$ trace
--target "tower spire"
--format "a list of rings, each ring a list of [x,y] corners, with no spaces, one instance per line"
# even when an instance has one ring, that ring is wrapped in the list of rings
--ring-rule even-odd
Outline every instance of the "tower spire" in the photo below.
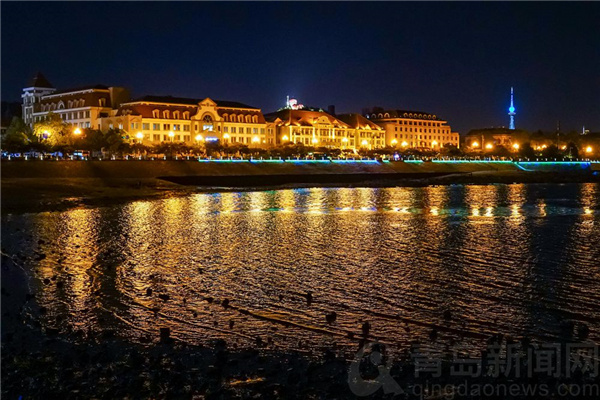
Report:
[[[513,87],[511,87],[511,98],[509,110],[508,116],[509,114],[509,129],[514,130],[515,128],[515,120],[516,110],[514,106],[514,96]]]

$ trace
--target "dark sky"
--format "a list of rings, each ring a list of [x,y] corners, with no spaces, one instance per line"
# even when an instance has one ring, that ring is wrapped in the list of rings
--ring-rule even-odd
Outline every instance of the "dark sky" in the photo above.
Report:
[[[323,107],[334,103],[338,112],[360,112],[364,107],[378,106],[427,111],[446,117],[453,128],[464,134],[471,128],[509,125],[507,114],[510,86],[515,86],[517,128],[553,130],[560,119],[563,130],[587,128],[600,132],[600,3],[519,3],[406,3],[314,3],[208,3],[202,2],[58,3],[2,2],[2,100],[20,100],[21,89],[39,69],[58,89],[98,83],[125,86],[136,96],[154,94],[242,101],[270,112],[284,105],[286,95],[296,96],[304,104]]]

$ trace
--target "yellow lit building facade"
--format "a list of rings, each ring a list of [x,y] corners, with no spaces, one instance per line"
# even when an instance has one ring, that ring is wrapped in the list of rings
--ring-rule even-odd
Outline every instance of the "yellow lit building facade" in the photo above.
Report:
[[[322,111],[313,110],[285,108],[266,116],[267,120],[272,124],[275,130],[277,144],[293,143],[316,147],[338,148],[344,150],[374,149],[383,147],[384,139],[384,129],[357,114],[348,114],[338,117]]]
[[[371,121],[381,126],[385,129],[385,145],[400,148],[415,148],[439,150],[446,145],[451,145],[459,147],[460,138],[458,133],[452,131],[446,120],[441,119],[437,115],[418,111],[398,110],[384,110],[366,114],[366,117]]]
[[[201,100],[163,96],[147,96],[138,100],[124,103],[108,117],[102,119],[102,130],[115,129],[122,129],[132,138],[144,144],[151,144],[166,141],[191,143],[198,142],[219,142],[225,144],[242,144],[251,147],[267,147],[274,144],[274,133],[272,127],[268,127],[264,117],[260,109],[236,102],[215,100],[208,98]]]

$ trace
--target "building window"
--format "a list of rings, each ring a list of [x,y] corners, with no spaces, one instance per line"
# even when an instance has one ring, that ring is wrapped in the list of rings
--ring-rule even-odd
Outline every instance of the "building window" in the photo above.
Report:
[[[159,110],[153,110],[152,113],[153,118],[159,118]]]
[[[226,125],[223,129],[224,134],[225,133],[228,133],[228,128]]]
[[[157,123],[153,124],[153,130],[156,131],[160,130],[160,124],[155,124]]]
[[[167,131],[170,130],[170,124],[163,124],[163,130]]]
[[[184,126],[183,124],[184,131],[190,131],[190,125],[186,124]]]
[[[180,131],[181,129],[180,130],[180,125],[178,124],[173,124],[173,130],[176,131]]]
[[[105,98],[101,98],[100,100],[99,98],[99,103],[100,107],[105,107],[106,105],[106,100]]]
[[[180,112],[178,111],[174,111],[173,114],[173,118],[175,119],[179,119]]]
[[[142,129],[145,130],[149,130],[149,123],[143,123],[142,125]]]
[[[236,133],[236,127],[234,126],[232,127],[231,128],[231,133]]]

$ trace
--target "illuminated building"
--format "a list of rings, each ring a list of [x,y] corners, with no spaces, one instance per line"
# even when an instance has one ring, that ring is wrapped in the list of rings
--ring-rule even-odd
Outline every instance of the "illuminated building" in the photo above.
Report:
[[[365,114],[368,119],[385,129],[385,145],[394,147],[434,149],[438,150],[445,145],[451,145],[459,147],[459,134],[451,131],[451,127],[447,125],[447,121],[440,118],[437,115],[419,111],[397,110],[375,110]]]
[[[518,143],[524,143],[529,141],[529,133],[523,130],[503,128],[483,128],[481,129],[473,129],[466,134],[464,143],[467,148],[474,150],[491,149],[489,148],[483,147],[490,143],[493,149],[497,149],[498,145],[507,149],[514,150],[513,144]]]
[[[283,108],[276,112],[264,115],[276,130],[276,144],[293,143],[300,143],[307,146],[352,149],[356,148],[356,143],[355,130],[349,125],[343,121],[323,111],[310,109],[303,109]]]
[[[121,87],[110,87],[102,85],[89,86],[58,91],[53,86],[42,74],[38,73],[34,78],[29,86],[23,89],[23,121],[31,127],[36,123],[46,121],[49,113],[57,114],[65,122],[81,128],[100,129],[100,118],[109,115],[111,111],[130,98],[127,90]]]
[[[354,131],[355,141],[354,145],[357,149],[361,148],[370,150],[385,147],[385,130],[382,126],[378,125],[359,114],[355,113],[343,114],[336,116],[342,121],[349,125]]]
[[[111,113],[111,117],[102,118],[102,131],[112,128],[119,128],[128,133],[130,137],[138,137],[138,133],[142,133],[143,137],[142,142],[158,143],[164,141],[168,141],[192,143],[198,141],[219,141],[224,144],[243,144],[252,147],[264,147],[274,144],[273,128],[268,126],[260,109],[237,102],[230,101],[214,100],[207,98],[201,100],[186,98],[177,98],[169,96],[147,96],[140,99],[125,103]]]

